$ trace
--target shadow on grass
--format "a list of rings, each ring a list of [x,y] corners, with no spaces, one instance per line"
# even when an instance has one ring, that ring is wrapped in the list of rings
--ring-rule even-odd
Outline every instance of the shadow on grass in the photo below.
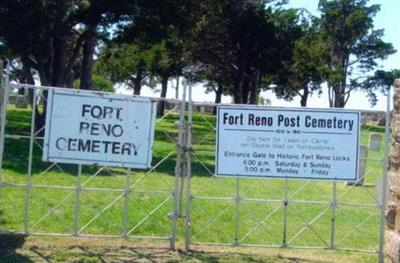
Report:
[[[3,169],[8,169],[14,172],[18,173],[22,175],[26,174],[28,170],[29,158],[29,140],[25,139],[15,139],[7,138],[5,142],[3,164]],[[52,163],[48,162],[42,160],[42,151],[40,147],[35,144],[33,149],[32,160],[32,174],[40,173],[44,171],[49,168]],[[58,165],[64,172],[73,176],[77,175],[77,164],[63,164],[59,163]],[[92,174],[98,171],[100,167],[92,165],[85,165],[83,168],[83,172],[88,174]],[[122,171],[116,170],[112,174],[117,174],[122,173]],[[110,175],[110,173],[100,173],[99,176],[106,175]],[[58,168],[53,168],[54,171]]]
[[[29,150],[29,140],[25,139],[17,139],[7,138],[5,141],[5,147],[3,163],[3,169],[7,169],[25,176],[28,170]],[[36,144],[34,147],[32,159],[32,174],[39,174],[49,168],[52,163],[43,161],[42,158],[42,149]],[[171,176],[175,176],[175,170],[176,161],[175,157],[170,157],[163,161],[156,169],[157,172],[167,174]],[[193,163],[193,174],[197,176],[208,176],[210,175],[198,161],[194,158]],[[72,176],[77,176],[77,165],[71,164],[63,164],[59,163],[58,166],[66,173]],[[126,171],[122,169],[114,168],[108,168],[111,172],[98,173],[98,176],[125,175]],[[95,174],[100,168],[99,166],[91,165],[85,165],[82,171],[86,174]],[[165,156],[161,153],[153,154],[153,165],[158,164]],[[202,156],[200,160],[209,162],[213,160],[214,156]],[[210,170],[214,171],[214,165],[208,165]],[[134,169],[134,171],[143,172],[143,170],[138,170]],[[54,166],[53,171],[58,170]],[[171,145],[172,150],[174,146]]]
[[[309,262],[307,263],[316,262],[320,262],[318,261],[305,260],[298,258],[293,257],[273,256],[259,255],[240,253],[231,252],[227,253],[221,253],[215,252],[211,253],[199,251],[192,251],[188,253],[181,251],[179,252],[181,259],[176,261],[167,261],[170,262],[181,262],[181,260],[191,262],[194,260],[202,262],[212,263],[227,262],[251,262],[260,263],[269,262],[273,263],[284,262]]]
[[[17,234],[0,234],[0,262],[14,262],[18,263],[29,262],[33,262],[32,260],[25,256],[20,254],[16,251],[17,249],[22,247],[25,242],[25,240],[26,236]]]
[[[6,134],[8,134],[29,135],[30,131],[31,113],[31,111],[27,109],[18,110],[16,109],[11,109],[7,110],[7,115],[6,117],[7,121],[6,130]]]

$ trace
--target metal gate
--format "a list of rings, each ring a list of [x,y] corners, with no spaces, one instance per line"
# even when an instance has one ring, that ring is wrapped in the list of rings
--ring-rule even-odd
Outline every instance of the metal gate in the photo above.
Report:
[[[388,155],[390,136],[390,115],[389,110],[390,94],[387,98],[388,110],[384,112],[362,111],[361,156],[359,163],[364,169],[355,183],[281,179],[219,178],[214,175],[216,117],[203,111],[213,112],[215,105],[193,104],[189,95],[188,127],[190,136],[187,140],[186,155],[189,160],[187,164],[186,193],[186,232],[185,241],[186,249],[199,244],[233,246],[326,249],[357,251],[377,253],[381,262],[383,261],[384,228],[385,224],[384,213],[386,196]],[[200,121],[209,128],[198,129]],[[381,138],[377,145],[377,138]]]
[[[157,118],[152,167],[146,171],[88,165],[76,165],[45,162],[41,160],[43,144],[43,123],[38,123],[38,115],[42,114],[49,90],[59,88],[10,83],[7,72],[4,87],[2,91],[0,145],[0,227],[1,233],[22,233],[32,235],[99,237],[116,237],[146,239],[157,239],[169,241],[170,248],[174,248],[176,236],[176,214],[175,189],[179,170],[179,166],[174,170],[176,163],[180,163],[181,148],[177,141],[182,139],[183,126],[180,121],[183,117],[185,104],[182,100],[160,99],[150,99],[166,106],[165,114]]]

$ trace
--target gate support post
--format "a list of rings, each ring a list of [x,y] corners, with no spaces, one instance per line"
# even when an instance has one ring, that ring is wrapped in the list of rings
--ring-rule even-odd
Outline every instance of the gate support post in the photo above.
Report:
[[[240,178],[238,177],[236,177],[236,188],[235,201],[235,205],[234,224],[234,245],[237,246],[239,245],[238,239],[239,225],[239,218],[240,200]]]
[[[330,249],[334,249],[335,247],[335,232],[336,216],[337,198],[337,194],[336,181],[333,181],[332,186],[332,200],[331,204],[332,208],[331,227],[330,240]]]
[[[26,182],[26,193],[25,200],[24,221],[24,230],[25,234],[29,234],[29,218],[30,202],[30,198],[32,187],[32,176],[33,154],[33,150],[35,139],[35,131],[36,121],[35,123],[36,115],[36,106],[37,108],[36,101],[37,99],[36,90],[34,90],[33,97],[32,105],[31,122],[29,149],[28,170]]]
[[[2,187],[3,177],[2,169],[4,146],[5,134],[6,118],[7,106],[9,94],[9,80],[10,64],[8,60],[6,71],[6,75],[4,79],[3,76],[3,62],[4,61],[0,60],[0,93],[1,103],[0,112],[1,116],[0,121],[0,191]]]
[[[3,62],[0,58],[0,103],[1,101],[0,108],[0,158],[0,202],[1,204],[1,199],[2,179],[2,161],[3,157],[4,139],[4,133],[5,119],[3,115],[5,116],[6,106],[5,99],[4,101],[6,89],[5,84],[3,73],[4,69],[3,68]],[[1,226],[0,229],[1,231]]]
[[[184,142],[183,138],[184,134],[185,124],[184,126],[185,119],[185,115],[184,117],[186,106],[186,86],[183,87],[183,92],[180,110],[179,121],[179,127],[177,145],[176,149],[177,151],[175,171],[175,176],[174,189],[172,194],[173,202],[173,210],[171,216],[172,221],[171,228],[170,249],[175,250],[176,234],[176,228],[178,216],[178,212],[181,206],[180,202],[182,197],[180,197],[179,183],[180,177],[184,178],[183,168]]]
[[[177,218],[181,218],[183,214],[182,210],[183,208],[184,195],[184,191],[186,176],[185,178],[186,172],[186,148],[185,143],[186,145],[187,127],[188,129],[187,124],[185,119],[182,123],[183,126],[182,131],[182,141],[181,145],[183,145],[181,149],[180,170],[180,175],[179,173],[180,178],[180,182],[178,183],[179,187],[179,189],[177,193],[178,200],[177,205],[178,203],[177,212]],[[185,100],[185,104],[186,106],[186,102]]]
[[[282,247],[285,248],[287,247],[287,230],[288,212],[288,207],[289,203],[288,198],[288,178],[285,178],[284,185],[284,199],[282,200],[283,202],[283,226],[282,233],[283,231],[282,243]]]
[[[80,163],[78,166],[78,170],[76,186],[75,195],[75,202],[74,215],[73,234],[74,236],[78,236],[79,234],[79,220],[80,202],[81,184],[81,180],[82,166]]]
[[[131,177],[131,168],[127,168],[127,171],[125,183],[124,200],[123,222],[123,237],[126,238],[128,237],[128,227],[129,203],[129,198],[131,190],[130,191]]]
[[[192,114],[193,110],[192,99],[192,84],[193,83],[189,82],[188,88],[188,122],[187,126],[186,147],[186,176],[187,180],[186,189],[186,206],[185,229],[185,249],[187,252],[190,248],[190,238],[191,216],[191,201],[192,197],[191,192],[191,180],[192,172],[191,168],[192,156]]]

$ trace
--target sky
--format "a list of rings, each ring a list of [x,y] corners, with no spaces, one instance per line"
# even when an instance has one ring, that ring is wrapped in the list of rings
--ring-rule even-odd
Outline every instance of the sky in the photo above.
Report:
[[[400,0],[370,0],[368,4],[379,4],[381,9],[380,10],[375,17],[374,22],[374,29],[384,29],[384,35],[383,40],[392,43],[394,48],[399,51],[390,56],[385,60],[380,62],[380,68],[384,70],[400,69],[400,32],[399,28]],[[346,107],[350,109],[361,109],[386,110],[387,104],[387,98],[381,95],[379,96],[377,105],[372,108],[364,92],[356,92],[351,95]],[[318,0],[290,0],[289,6],[297,8],[305,8],[316,16],[318,13]],[[328,103],[328,97],[326,91],[320,98],[317,96],[312,96],[309,101],[309,107],[327,107]],[[275,99],[271,102],[273,106],[290,106],[294,104]],[[299,106],[299,98],[293,103]],[[268,94],[268,96],[274,98],[274,94]]]
[[[368,4],[379,4],[381,8],[375,17],[374,22],[374,29],[384,29],[384,35],[383,40],[392,43],[397,52],[384,61],[380,61],[380,69],[387,70],[396,69],[400,69],[400,18],[400,0],[370,0]],[[387,98],[380,94],[378,96],[378,103],[372,108],[369,102],[365,92],[353,92],[346,106],[349,109],[376,110],[386,110],[387,106]],[[299,8],[305,8],[313,14],[318,16],[318,0],[289,0],[288,7]],[[299,97],[290,102],[279,99],[271,92],[263,92],[261,95],[265,98],[271,100],[271,106],[300,107]],[[205,94],[202,85],[196,85],[193,89],[193,100],[197,101],[214,102],[214,93]],[[308,106],[318,108],[327,108],[329,104],[327,92],[325,92],[320,96],[314,95],[309,98]],[[159,96],[159,94],[145,88],[142,95],[147,96]],[[175,90],[169,87],[167,97],[171,98],[175,96]],[[223,103],[230,103],[233,99],[228,96],[224,96]],[[124,93],[132,93],[132,91],[126,91],[118,90]],[[175,80],[171,80],[171,84],[175,86]]]

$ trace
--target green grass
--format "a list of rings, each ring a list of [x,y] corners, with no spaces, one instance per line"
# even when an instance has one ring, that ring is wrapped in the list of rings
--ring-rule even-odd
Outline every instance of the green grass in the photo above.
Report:
[[[194,156],[192,164],[193,177],[192,182],[191,234],[193,242],[201,242],[234,243],[235,226],[234,222],[236,207],[233,199],[236,193],[236,178],[215,178],[207,171],[214,171],[215,137],[213,129],[216,117],[209,115],[202,116],[195,114],[193,118],[193,142]],[[172,153],[170,157],[156,167],[155,171],[147,174],[140,170],[134,170],[132,175],[133,191],[129,197],[129,210],[128,227],[132,235],[147,236],[162,236],[166,237],[170,235],[170,220],[168,216],[172,208],[171,193],[174,185],[176,146],[172,139],[176,140],[178,130],[174,122],[178,120],[177,114],[171,114],[156,125],[155,142],[153,154],[153,165],[158,164],[165,156]],[[237,215],[239,219],[238,240],[241,244],[282,245],[284,209],[282,202],[284,195],[284,179],[248,179],[242,178],[240,182],[240,198],[269,199],[274,201],[269,202],[258,202],[248,201],[239,203]],[[73,233],[75,198],[74,189],[50,189],[34,187],[30,193],[29,216],[29,230],[33,232],[56,233]],[[290,202],[287,208],[287,232],[286,241],[290,241],[289,246],[327,247],[330,243],[332,210],[328,204],[316,203],[307,204]],[[378,244],[379,212],[377,208],[339,205],[336,210],[335,233],[334,240],[338,248],[346,248],[368,250],[375,250]],[[77,165],[60,164],[43,173],[51,164],[41,160],[41,139],[34,146],[32,177],[34,185],[74,187],[76,182]],[[29,139],[6,138],[3,166],[3,183],[25,184],[27,180],[29,144]],[[7,230],[24,231],[24,216],[26,191],[24,187],[3,187],[0,194],[0,228]],[[368,174],[363,187],[350,187],[341,182],[337,183],[338,202],[347,203],[376,205],[376,192],[375,185],[382,172],[382,163],[378,160],[369,160],[367,170]],[[307,201],[330,202],[332,197],[333,182],[290,180],[288,184],[288,194],[290,201]],[[123,231],[123,216],[124,198],[120,198],[98,218],[83,230],[81,234],[100,234],[121,235]],[[81,180],[86,188],[106,188],[118,190],[125,187],[126,170],[115,168],[102,169],[95,177],[91,177],[100,167],[84,166]],[[83,191],[80,196],[80,210],[79,225],[82,227],[114,200],[120,196],[123,192],[91,191]],[[30,109],[8,108],[6,134],[30,135]],[[383,134],[384,129],[371,123],[362,127],[361,144],[367,144],[370,132]],[[178,242],[184,241],[184,221],[181,217],[178,222]],[[379,152],[369,152],[369,158],[381,159],[383,155],[383,142]],[[195,198],[205,196],[232,199],[210,200]],[[62,204],[55,208],[54,207],[69,196]],[[182,206],[185,213],[185,205],[183,201]],[[304,231],[295,238],[299,231]],[[45,214],[49,215],[40,221]],[[353,232],[357,225],[359,229]],[[155,210],[161,204],[160,208]]]

